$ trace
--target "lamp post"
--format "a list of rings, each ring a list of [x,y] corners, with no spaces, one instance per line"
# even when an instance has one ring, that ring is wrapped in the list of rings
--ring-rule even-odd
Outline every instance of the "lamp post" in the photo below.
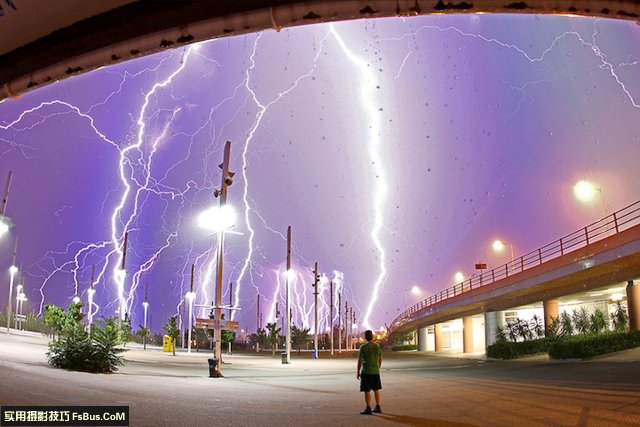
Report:
[[[314,282],[313,286],[314,290],[314,324],[314,346],[315,358],[319,358],[318,349],[318,287],[319,283],[318,268],[318,262],[315,262],[314,271]]]
[[[584,203],[591,203],[595,197],[597,191],[599,192],[603,211],[603,217],[607,216],[605,203],[604,199],[603,190],[595,186],[592,182],[585,180],[580,180],[575,184],[573,188],[574,196],[580,201]]]
[[[15,276],[18,271],[18,269],[15,264],[17,248],[18,244],[18,237],[16,237],[13,254],[12,263],[11,267],[9,269],[10,274],[9,297],[7,307],[7,324],[6,322],[7,327],[6,331],[8,335],[10,332],[10,321],[12,313],[12,296],[14,281]]]
[[[334,341],[333,320],[333,281],[330,281],[330,335],[330,339],[331,355],[334,355]]]
[[[507,245],[509,245],[510,249],[510,256],[511,256],[510,260],[513,261],[514,259],[514,255],[513,246],[511,243],[502,241],[503,240],[495,240],[492,244],[492,248],[496,253],[500,253],[504,252],[506,244]]]
[[[291,277],[294,273],[291,269],[291,227],[289,224],[287,231],[287,253],[286,260],[285,283],[286,288],[285,311],[287,319],[286,328],[286,338],[285,342],[286,346],[286,356],[285,363],[290,364],[291,335],[291,322],[290,299],[290,281]]]
[[[188,338],[188,353],[191,353],[192,337],[192,332],[193,310],[193,303],[195,295],[193,291],[193,287],[194,275],[195,264],[192,264],[191,274],[190,291],[186,295],[187,300],[189,305]]]
[[[404,300],[405,306],[404,305],[405,312],[407,309],[407,293],[410,292],[414,295],[417,296],[421,294],[421,289],[417,286],[413,286],[410,288],[408,288],[404,290]]]
[[[20,314],[20,309],[19,311],[20,306],[19,304],[22,293],[23,285],[19,283],[16,287],[16,296],[15,311],[16,313],[14,325],[14,329],[18,330],[18,317]]]
[[[12,172],[11,169],[8,173],[5,189],[4,195],[0,209],[0,237],[9,231],[9,225],[5,218],[5,214],[6,206],[9,194],[12,176]]]
[[[207,210],[199,216],[198,221],[200,226],[207,229],[217,231],[218,235],[217,266],[217,270],[215,288],[215,303],[214,307],[215,313],[214,331],[215,337],[215,350],[214,357],[217,361],[215,371],[215,377],[222,377],[221,368],[221,335],[222,291],[224,244],[224,240],[225,230],[229,228],[233,225],[235,217],[235,213],[232,207],[226,204],[228,188],[233,182],[234,173],[229,170],[230,148],[231,142],[227,141],[224,148],[224,154],[223,163],[218,166],[222,169],[221,182],[221,188],[214,190],[214,197],[220,197],[219,207]]]
[[[144,313],[143,322],[143,326],[145,330],[145,334],[143,336],[143,349],[146,350],[146,342],[147,316],[149,303],[148,300],[148,284],[145,284],[145,300],[143,303],[143,309]]]
[[[87,329],[89,334],[91,333],[91,329],[93,317],[93,298],[95,293],[94,282],[95,265],[92,265],[92,269],[90,286],[87,291],[88,305],[87,317],[88,321],[88,325]]]

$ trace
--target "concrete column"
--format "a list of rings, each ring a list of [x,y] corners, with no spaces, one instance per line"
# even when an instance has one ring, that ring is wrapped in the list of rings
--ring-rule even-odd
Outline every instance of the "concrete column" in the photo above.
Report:
[[[634,285],[634,282],[632,280],[627,282],[626,292],[627,298],[627,303],[629,320],[629,324],[630,330],[640,330],[640,285]]]
[[[467,316],[463,318],[463,353],[469,353],[473,352],[474,348],[473,343],[473,316]]]
[[[442,324],[438,324],[434,325],[434,332],[435,348],[435,352],[442,352],[443,350],[443,345],[442,328]]]
[[[545,330],[552,324],[553,318],[557,318],[559,314],[558,309],[558,302],[556,298],[551,300],[543,301],[544,320],[544,324]]]
[[[505,322],[504,312],[502,310],[497,312],[484,312],[485,322],[485,348],[495,343],[497,340],[496,330],[498,326],[503,327]]]
[[[428,343],[427,345],[428,335],[428,331],[427,327],[423,327],[418,329],[417,333],[418,347],[418,351],[422,352],[427,351]]]

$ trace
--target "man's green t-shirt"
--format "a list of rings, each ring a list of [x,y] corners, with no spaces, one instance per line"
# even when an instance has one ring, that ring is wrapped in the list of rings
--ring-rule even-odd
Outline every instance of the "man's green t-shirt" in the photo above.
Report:
[[[379,362],[381,355],[381,347],[376,342],[370,341],[360,346],[358,359],[362,359],[362,363],[361,374],[380,374],[379,366]]]

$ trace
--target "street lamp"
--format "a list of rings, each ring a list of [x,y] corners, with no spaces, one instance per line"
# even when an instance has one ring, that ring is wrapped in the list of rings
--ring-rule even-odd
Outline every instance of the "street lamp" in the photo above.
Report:
[[[8,303],[7,314],[7,334],[11,333],[10,332],[10,322],[12,311],[12,295],[15,275],[20,270],[13,264],[9,269],[10,275],[10,285],[9,290],[10,290]],[[14,253],[14,259],[15,257],[15,251]]]
[[[214,197],[220,197],[219,208],[212,216],[212,210],[208,209],[209,214],[202,213],[197,220],[200,227],[218,232],[217,268],[215,296],[215,321],[214,325],[215,341],[215,351],[214,358],[218,361],[215,365],[215,377],[222,377],[221,370],[221,325],[223,262],[224,240],[225,230],[229,228],[233,225],[235,218],[235,214],[232,208],[226,205],[228,188],[233,182],[234,172],[229,171],[230,151],[231,141],[226,141],[224,149],[223,163],[218,166],[222,169],[221,180],[221,188],[214,190]]]
[[[410,292],[415,296],[416,296],[420,295],[422,291],[421,290],[419,287],[414,285],[413,287],[405,289],[404,292],[404,296],[405,308],[406,311],[407,307],[407,293]]]
[[[513,246],[511,243],[502,241],[500,240],[496,240],[492,243],[492,247],[495,253],[503,253],[507,244],[510,248],[511,260],[512,262],[514,259],[514,255]]]
[[[285,280],[286,294],[285,305],[286,327],[286,336],[285,340],[286,350],[286,364],[290,363],[291,334],[291,319],[290,296],[290,283],[295,279],[296,275],[295,271],[290,268],[284,271]],[[288,259],[287,266],[290,267],[290,262]],[[290,226],[288,235],[290,236]],[[290,240],[288,238],[288,243]]]
[[[574,195],[578,200],[584,203],[592,203],[595,197],[597,192],[599,192],[603,211],[603,217],[607,216],[603,192],[601,188],[596,187],[592,182],[585,180],[580,180],[573,186]]]
[[[459,272],[456,272],[454,276],[454,280],[456,284],[459,283],[463,282],[465,280],[465,276],[464,275],[462,272],[458,271]]]
[[[20,313],[19,308],[19,306],[21,295],[25,295],[22,293],[23,285],[19,283],[16,287],[16,294],[15,313],[16,313],[14,325],[14,329],[18,330],[18,317]]]
[[[189,305],[189,310],[188,333],[188,353],[191,353],[192,335],[193,308],[193,302],[195,297],[195,293],[193,291],[189,291],[186,295]]]

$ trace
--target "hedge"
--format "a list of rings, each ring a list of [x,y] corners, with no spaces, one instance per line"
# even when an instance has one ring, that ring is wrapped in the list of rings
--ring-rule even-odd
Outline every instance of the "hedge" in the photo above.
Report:
[[[552,338],[542,338],[538,339],[518,342],[503,341],[499,341],[491,345],[487,349],[487,356],[492,358],[505,359],[512,359],[529,355],[542,354],[547,353],[551,345],[556,339]]]
[[[640,331],[627,331],[625,332],[609,332],[597,335],[592,334],[567,337],[552,344],[549,350],[549,355],[551,359],[586,358],[617,351],[638,347],[640,347]]]
[[[417,345],[397,345],[392,347],[392,351],[406,351],[417,350]]]

